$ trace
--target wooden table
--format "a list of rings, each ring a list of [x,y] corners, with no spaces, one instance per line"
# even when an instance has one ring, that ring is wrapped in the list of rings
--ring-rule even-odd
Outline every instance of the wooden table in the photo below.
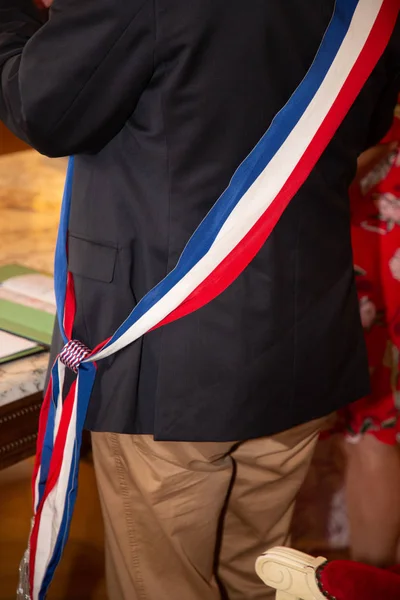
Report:
[[[0,366],[0,470],[31,456],[35,453],[39,413],[42,401],[42,394],[48,360],[48,352],[38,355],[8,363]]]
[[[49,273],[53,272],[53,258],[59,213],[65,174],[66,163],[64,159],[51,160],[29,150],[22,152],[0,156],[0,264],[17,263]],[[49,354],[45,353],[9,363],[0,366],[0,470],[34,454],[36,441],[38,418]]]

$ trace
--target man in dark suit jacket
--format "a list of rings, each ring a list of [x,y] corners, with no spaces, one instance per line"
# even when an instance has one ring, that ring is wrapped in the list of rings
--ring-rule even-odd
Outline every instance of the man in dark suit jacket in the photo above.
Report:
[[[265,590],[254,574],[254,559],[269,545],[286,542],[294,498],[304,478],[323,416],[368,393],[368,373],[352,270],[347,190],[361,151],[378,140],[389,126],[399,86],[400,60],[398,31],[336,135],[256,258],[229,288],[206,307],[145,337],[101,363],[85,424],[93,433],[94,456],[105,522],[109,595],[111,599],[214,600],[223,596],[235,600],[265,598]],[[53,156],[76,155],[69,233],[69,269],[74,278],[77,306],[74,335],[91,348],[114,333],[136,302],[172,269],[189,238],[229,182],[235,169],[253,148],[303,78],[314,57],[332,15],[334,0],[54,0],[49,17],[34,8],[31,0],[0,0],[0,115],[9,128],[43,154]],[[60,339],[55,334],[54,348],[59,351]]]

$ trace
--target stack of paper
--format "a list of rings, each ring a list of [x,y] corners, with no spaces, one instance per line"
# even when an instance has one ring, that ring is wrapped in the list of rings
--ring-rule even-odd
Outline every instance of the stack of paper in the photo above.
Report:
[[[36,343],[0,330],[0,364],[36,353],[44,350],[44,348]]]

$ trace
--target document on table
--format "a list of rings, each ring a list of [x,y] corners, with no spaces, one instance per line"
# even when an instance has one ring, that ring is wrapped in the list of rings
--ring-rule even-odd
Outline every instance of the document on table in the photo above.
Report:
[[[53,279],[49,276],[38,273],[27,273],[27,274],[11,277],[3,281],[1,285],[2,289],[15,294],[19,297],[20,301],[23,302],[22,298],[25,296],[27,300],[36,301],[38,307],[50,312],[54,312],[56,304],[53,283]]]
[[[40,352],[44,351],[43,347],[36,343],[4,331],[0,331],[0,364]]]

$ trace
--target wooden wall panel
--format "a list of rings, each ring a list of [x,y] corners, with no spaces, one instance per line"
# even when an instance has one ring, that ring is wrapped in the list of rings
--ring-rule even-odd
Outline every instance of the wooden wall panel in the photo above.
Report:
[[[28,149],[29,147],[17,138],[8,130],[4,124],[0,120],[0,155]]]

